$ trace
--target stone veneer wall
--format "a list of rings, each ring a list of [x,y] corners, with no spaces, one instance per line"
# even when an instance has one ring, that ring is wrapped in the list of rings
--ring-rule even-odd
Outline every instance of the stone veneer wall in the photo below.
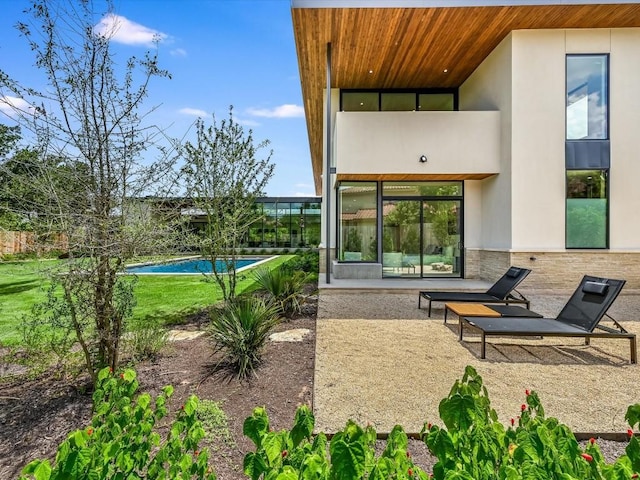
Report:
[[[545,252],[511,253],[512,263],[516,265],[531,268],[532,272],[524,282],[529,286],[540,289],[558,290],[563,289],[573,291],[584,274],[610,278],[623,279],[627,282],[623,291],[636,290],[640,289],[640,252],[634,253],[629,252],[624,253],[604,251],[596,252],[576,252],[568,251],[566,252]],[[536,260],[529,260],[532,256]]]
[[[319,251],[319,273],[326,273],[326,249],[324,248],[320,248]],[[333,247],[330,251],[331,259],[334,260],[335,258],[335,250]]]
[[[512,265],[531,269],[532,271],[522,284],[521,289],[531,289],[572,292],[576,287],[583,275],[590,275],[627,280],[623,293],[632,290],[640,290],[640,253],[628,252],[624,253],[604,251],[526,252],[516,252],[483,250],[467,251],[466,278],[479,278],[489,281],[494,281],[501,277],[508,267]]]

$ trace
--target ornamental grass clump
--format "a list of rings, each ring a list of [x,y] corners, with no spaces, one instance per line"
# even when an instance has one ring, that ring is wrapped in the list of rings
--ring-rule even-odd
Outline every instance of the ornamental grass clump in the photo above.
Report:
[[[254,274],[254,279],[259,286],[259,290],[265,292],[268,299],[276,305],[280,314],[284,316],[290,316],[300,313],[305,297],[303,291],[309,274],[302,271],[296,271],[290,272],[282,268],[275,269],[259,268]]]
[[[225,366],[231,368],[238,378],[242,379],[253,373],[260,362],[262,351],[271,330],[280,320],[278,307],[257,297],[243,296],[235,299],[219,309],[214,309],[211,315],[211,322],[208,331],[214,343],[214,355],[219,353],[223,355],[216,367]]]

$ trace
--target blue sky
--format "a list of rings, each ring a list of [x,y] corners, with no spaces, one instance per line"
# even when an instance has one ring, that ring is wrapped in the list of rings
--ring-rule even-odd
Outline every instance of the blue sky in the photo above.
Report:
[[[191,125],[200,115],[210,124],[214,113],[219,120],[227,117],[229,105],[234,105],[234,117],[247,129],[252,129],[255,143],[268,138],[274,153],[275,173],[266,189],[269,196],[311,196],[315,195],[296,55],[289,0],[115,0],[115,17],[101,18],[104,23],[118,22],[118,32],[113,39],[116,56],[123,61],[131,55],[139,56],[149,49],[149,40],[155,34],[161,38],[159,49],[160,65],[171,73],[172,79],[155,79],[151,85],[147,107],[159,105],[152,118],[153,123],[165,128],[170,136],[193,138]],[[38,77],[33,57],[24,39],[15,28],[16,22],[28,19],[22,12],[28,5],[28,0],[3,0],[0,21],[0,68],[26,86],[33,86]],[[0,122],[10,124],[10,120],[0,112]]]

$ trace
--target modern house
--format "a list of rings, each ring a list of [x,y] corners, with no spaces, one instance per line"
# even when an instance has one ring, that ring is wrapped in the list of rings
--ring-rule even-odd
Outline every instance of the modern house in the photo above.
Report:
[[[292,15],[316,190],[322,197],[322,266],[336,278],[427,277],[497,278],[511,264],[532,268],[527,285],[552,288],[573,288],[584,273],[627,279],[629,288],[640,288],[640,92],[640,1],[451,0],[292,0]]]

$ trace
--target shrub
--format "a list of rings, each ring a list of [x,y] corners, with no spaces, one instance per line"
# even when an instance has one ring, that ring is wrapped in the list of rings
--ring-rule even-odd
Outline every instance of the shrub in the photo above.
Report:
[[[107,367],[98,372],[96,389],[93,395],[94,414],[90,427],[71,433],[59,447],[53,466],[46,460],[34,460],[23,469],[21,479],[53,480],[116,479],[150,479],[181,478],[215,480],[216,476],[208,465],[209,452],[205,449],[199,450],[198,444],[205,434],[196,416],[198,398],[192,395],[181,409],[169,429],[168,438],[163,441],[154,429],[157,422],[168,414],[166,404],[174,389],[168,385],[153,402],[149,394],[141,394],[134,398],[138,388],[135,371],[127,369],[119,375],[113,375]]]
[[[467,366],[462,381],[456,381],[448,397],[442,400],[439,406],[440,416],[447,429],[428,424],[423,428],[424,439],[429,449],[438,459],[433,469],[434,479],[457,478],[484,479],[556,478],[571,479],[635,479],[640,469],[640,444],[635,437],[631,438],[626,454],[613,464],[607,465],[594,439],[588,442],[584,452],[580,447],[572,431],[554,418],[546,418],[539,398],[536,392],[525,390],[526,399],[522,406],[517,420],[511,419],[511,425],[506,427],[497,421],[497,414],[491,407],[486,388],[482,385],[482,379],[472,367]],[[640,420],[631,413],[634,407],[630,407],[625,418],[633,425]]]
[[[314,417],[308,406],[304,405],[297,410],[292,431],[271,432],[266,411],[261,407],[254,409],[252,416],[246,419],[243,426],[243,433],[252,440],[256,447],[256,451],[248,453],[244,459],[244,473],[253,480],[257,480],[264,474],[264,478],[345,480],[360,479],[384,480],[389,479],[416,479],[427,480],[427,475],[420,468],[414,465],[408,450],[408,437],[401,427],[397,426],[389,434],[386,447],[378,459],[375,454],[376,431],[369,425],[364,429],[349,420],[344,430],[335,434],[330,443],[329,456],[327,454],[327,437],[321,433],[313,438]]]
[[[225,364],[234,370],[238,378],[246,378],[249,373],[255,373],[255,369],[260,362],[262,351],[271,329],[280,321],[277,307],[256,297],[245,296],[237,298],[230,302],[220,309],[214,309],[211,314],[211,322],[209,331],[214,343],[214,353],[222,353],[223,357],[217,366]]]
[[[319,255],[317,251],[308,250],[301,254],[296,254],[296,256],[283,265],[282,268],[286,271],[291,272],[300,271],[317,274],[319,270]]]
[[[626,453],[611,464],[607,464],[595,439],[590,439],[582,450],[570,429],[554,418],[546,418],[537,392],[525,390],[526,398],[520,409],[518,419],[512,419],[506,427],[499,423],[481,378],[472,367],[467,366],[462,379],[456,381],[449,395],[440,402],[439,412],[446,429],[427,423],[422,431],[423,439],[437,461],[430,476],[413,464],[409,453],[407,437],[401,426],[394,427],[388,437],[385,450],[378,459],[373,448],[377,433],[369,426],[363,428],[351,421],[331,439],[327,456],[327,437],[322,433],[313,436],[314,418],[308,407],[302,406],[297,410],[292,431],[271,432],[265,408],[256,408],[244,422],[243,433],[253,441],[257,449],[244,457],[244,473],[252,478],[339,480],[363,479],[376,480],[396,479],[477,480],[559,479],[570,480],[628,480],[640,478],[640,443],[632,430],[640,426],[640,404],[629,406],[625,417],[631,428]]]
[[[300,312],[305,299],[303,292],[304,287],[307,278],[307,274],[301,271],[291,272],[285,271],[281,268],[276,269],[260,268],[254,272],[254,278],[260,290],[266,292],[270,300],[277,308],[279,313],[285,316],[289,316]]]

